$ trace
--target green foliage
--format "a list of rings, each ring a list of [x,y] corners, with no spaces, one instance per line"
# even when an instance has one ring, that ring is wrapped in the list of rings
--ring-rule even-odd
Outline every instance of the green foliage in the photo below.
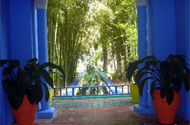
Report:
[[[49,61],[59,65],[64,69],[66,76],[66,84],[70,83],[74,80],[75,76],[76,68],[78,61],[78,60],[82,55],[84,53],[88,53],[88,47],[86,43],[88,40],[90,35],[88,31],[90,23],[90,22],[87,21],[88,17],[87,18],[87,13],[89,10],[89,0],[82,1],[76,0],[52,0],[48,2],[47,18],[48,34]],[[56,82],[56,86],[63,86],[63,83],[59,76],[55,77],[53,74],[53,78]],[[55,70],[56,74],[58,73]]]
[[[111,75],[112,81],[118,82],[117,81],[121,80],[122,76],[122,74],[120,73],[114,72],[116,73],[108,73]]]
[[[96,61],[92,59],[88,59],[87,62],[86,66],[87,64],[87,72],[89,72],[93,73],[94,76],[95,69],[94,68],[97,64],[97,62]]]
[[[134,0],[118,0],[120,1],[112,0],[109,0],[105,1],[95,2],[95,4],[93,8],[93,18],[96,23],[100,26],[99,30],[100,34],[99,41],[97,45],[101,45],[103,54],[103,61],[102,59],[103,63],[104,61],[103,68],[107,72],[108,58],[112,58],[111,59],[111,60],[115,60],[115,58],[117,62],[116,69],[117,72],[120,73],[126,72],[126,67],[125,67],[127,63],[138,58],[138,52],[137,47],[138,49],[137,30],[137,17],[136,4]],[[108,55],[108,53],[110,53],[110,57]]]
[[[106,72],[108,69],[109,60],[116,60],[117,65],[113,64],[116,68],[117,72],[122,73],[126,72],[126,64],[130,61],[136,59],[138,54],[137,45],[137,16],[135,0],[84,0],[52,0],[48,2],[47,16],[48,34],[48,49],[49,61],[61,66],[64,70],[66,75],[66,84],[70,83],[74,80],[77,64],[79,59],[83,54],[90,55],[90,48],[92,47],[96,50],[101,47],[101,51],[98,56],[95,56],[97,62],[99,60],[103,61],[103,68]],[[52,74],[56,86],[62,86],[63,81],[59,76],[58,71],[53,71],[56,75]]]
[[[114,73],[109,73],[113,78],[117,78],[121,76],[121,74],[116,72]]]
[[[0,60],[0,66],[4,67],[3,74],[3,79],[2,81],[3,87],[7,95],[9,103],[10,103],[11,107],[17,110],[19,109],[22,103],[24,97],[26,94],[28,98],[30,103],[34,104],[35,101],[38,104],[41,100],[43,95],[43,91],[41,85],[45,86],[44,87],[45,95],[46,102],[49,98],[49,92],[48,88],[45,83],[41,81],[41,76],[49,85],[49,86],[53,88],[53,81],[49,73],[46,69],[48,67],[53,69],[57,69],[61,74],[65,80],[65,76],[64,72],[61,67],[58,66],[52,63],[45,63],[40,65],[39,60],[35,58],[30,60],[29,60],[22,70],[19,60]]]
[[[75,76],[78,76],[79,72],[78,73],[77,71]]]
[[[94,74],[89,73],[91,74],[87,73],[84,75],[84,80],[87,82],[89,82],[93,76],[95,74],[93,73]]]
[[[86,84],[90,86],[94,86],[98,84],[101,80],[99,76],[98,75],[95,70],[96,62],[93,60],[89,60],[91,59],[87,60],[87,71],[81,78],[80,76],[81,80],[83,77],[85,82],[84,84],[86,85]]]
[[[100,68],[98,68],[99,73],[101,73],[107,80],[108,78],[108,72],[106,71],[104,71]]]
[[[85,74],[84,75],[80,77],[80,81],[83,81],[82,86],[98,86],[102,84],[103,83],[105,82],[101,79],[101,78],[96,71],[96,69],[95,68],[97,63],[94,60],[90,59],[91,60],[87,60],[87,70]],[[105,77],[108,78],[108,77],[107,73],[100,68],[97,68],[97,69],[99,72],[100,73]],[[87,88],[83,88],[82,87],[81,92],[84,96],[85,93],[85,89],[87,91],[91,91],[89,89],[91,88],[89,87],[85,87]],[[97,90],[95,89],[93,89],[93,94],[97,93]],[[102,88],[101,90],[98,91],[101,92],[102,92]]]
[[[138,70],[136,74],[135,77],[135,82],[138,84],[139,88],[139,92],[142,97],[142,95],[144,86],[147,80],[152,80],[150,93],[152,97],[154,100],[153,95],[155,87],[156,88],[161,90],[160,95],[161,98],[164,98],[166,95],[167,103],[170,105],[173,101],[174,97],[174,93],[173,90],[174,90],[178,93],[181,89],[181,84],[184,83],[186,92],[187,91],[189,91],[190,87],[190,71],[184,57],[180,55],[169,55],[169,56],[166,60],[162,61],[161,61],[157,59],[153,56],[147,56],[139,59],[130,63],[129,63],[127,75],[128,80],[130,81],[132,76],[137,69]],[[144,63],[144,65],[140,68],[138,69],[138,68],[138,64]]]
[[[81,80],[80,81],[82,81],[83,78],[84,80],[84,82],[82,86],[96,86],[97,85],[101,82],[103,82],[100,77],[96,72],[94,68],[90,68],[90,71],[86,72],[83,77],[82,75],[80,78]],[[85,93],[85,89],[87,91],[89,91],[90,88],[88,87],[87,88],[83,88],[82,87],[81,92],[84,96]],[[95,90],[92,91],[95,93]]]

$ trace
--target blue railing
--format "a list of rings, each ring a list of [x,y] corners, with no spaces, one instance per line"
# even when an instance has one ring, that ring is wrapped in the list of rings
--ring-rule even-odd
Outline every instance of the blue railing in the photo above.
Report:
[[[91,96],[108,95],[126,95],[130,94],[130,89],[129,85],[114,85],[110,86],[88,86],[72,87],[55,87],[54,90],[54,97],[65,97],[82,96]]]
[[[54,90],[54,97],[68,97],[85,96],[89,96],[112,95],[128,95],[130,94],[130,90],[129,85],[114,85],[110,80],[105,78],[102,74],[97,71],[99,70],[96,70],[98,74],[103,80],[105,82],[106,86],[78,86],[79,80],[79,76],[83,74],[84,72],[84,71],[78,74],[78,75],[72,84],[68,87],[55,87]]]

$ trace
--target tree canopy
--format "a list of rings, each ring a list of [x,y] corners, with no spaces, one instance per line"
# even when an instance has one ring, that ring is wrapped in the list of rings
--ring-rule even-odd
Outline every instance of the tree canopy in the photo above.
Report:
[[[75,78],[78,61],[80,59],[85,55],[91,55],[91,49],[97,50],[101,49],[101,51],[97,51],[95,59],[103,62],[103,69],[108,72],[108,65],[111,65],[115,71],[115,72],[122,73],[126,72],[126,66],[128,62],[137,58],[138,53],[137,47],[138,43],[137,38],[137,16],[135,0],[52,0],[48,2],[47,16],[48,38],[48,49],[49,61],[59,65],[64,69],[66,76],[66,83],[71,83]],[[59,76],[59,75],[55,70],[55,74],[53,74],[54,81],[56,86],[62,86],[62,81]]]

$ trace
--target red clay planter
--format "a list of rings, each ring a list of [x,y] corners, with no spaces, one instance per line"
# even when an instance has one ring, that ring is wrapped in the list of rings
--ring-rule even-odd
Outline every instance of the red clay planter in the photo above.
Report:
[[[32,106],[30,103],[27,96],[25,94],[22,105],[21,106],[18,110],[16,110],[12,108],[13,113],[15,118],[18,125],[34,125],[35,116],[37,111],[37,105],[35,102]]]
[[[158,123],[159,122],[163,124],[173,124],[174,122],[177,111],[180,104],[180,102],[181,98],[180,93],[176,93],[176,91],[174,91],[174,99],[172,103],[170,104],[172,105],[168,105],[168,104],[166,100],[166,96],[162,99],[160,96],[160,90],[156,89],[154,91],[153,98],[154,96],[154,101],[153,101],[157,115],[158,119]]]

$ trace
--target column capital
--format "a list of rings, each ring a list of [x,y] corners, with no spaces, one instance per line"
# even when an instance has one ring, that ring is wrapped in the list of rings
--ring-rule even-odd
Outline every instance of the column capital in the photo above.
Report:
[[[139,6],[147,6],[147,0],[136,0],[136,4],[137,8]]]
[[[37,9],[43,9],[47,10],[47,6],[48,0],[35,0],[36,8]]]

